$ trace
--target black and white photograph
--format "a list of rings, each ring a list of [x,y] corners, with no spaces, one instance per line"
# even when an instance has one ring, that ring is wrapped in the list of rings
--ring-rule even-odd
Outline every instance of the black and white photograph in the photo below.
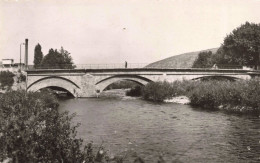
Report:
[[[260,163],[260,0],[0,0],[0,163]]]

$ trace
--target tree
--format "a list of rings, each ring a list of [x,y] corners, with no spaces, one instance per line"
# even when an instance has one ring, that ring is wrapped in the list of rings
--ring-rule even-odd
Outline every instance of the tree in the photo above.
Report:
[[[212,58],[212,52],[210,51],[203,51],[205,52],[200,52],[198,55],[198,57],[194,62],[192,66],[192,68],[208,68],[213,67],[211,66],[215,63],[212,63],[211,56]]]
[[[39,43],[35,46],[34,53],[34,67],[36,68],[40,66],[43,58],[43,54],[41,50],[41,45]]]
[[[7,90],[8,89],[13,85],[14,81],[13,77],[16,75],[9,71],[0,71],[0,88],[5,89],[7,86]]]
[[[217,53],[215,58],[218,58],[216,62],[221,62],[221,64],[227,63],[228,64],[245,65],[249,66],[254,65],[256,68],[259,64],[260,46],[260,24],[258,24],[246,22],[246,23],[237,28],[233,30],[231,34],[227,35],[225,39],[223,44],[220,49]]]
[[[48,54],[43,58],[41,65],[42,68],[47,68],[64,69],[72,69],[76,67],[73,64],[72,57],[71,57],[69,52],[63,49],[63,47],[62,46],[59,52],[57,49],[50,49]]]

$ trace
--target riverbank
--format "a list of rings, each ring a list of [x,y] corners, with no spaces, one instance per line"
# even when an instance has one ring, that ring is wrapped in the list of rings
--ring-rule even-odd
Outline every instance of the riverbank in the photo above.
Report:
[[[260,114],[260,80],[257,78],[254,79],[241,81],[177,81],[172,83],[164,82],[158,82],[150,83],[145,86],[143,90],[142,95],[145,100],[149,100],[157,102],[172,102],[189,104],[195,107],[199,107],[206,110],[220,110],[233,113],[248,114],[259,116]]]
[[[100,98],[108,99],[110,98],[115,99],[117,98],[123,100],[129,100],[138,99],[142,99],[142,97],[141,96],[137,97],[128,96],[127,93],[130,89],[110,89],[112,90],[107,90],[101,93],[99,97]],[[174,98],[164,100],[165,103],[170,103],[183,104],[187,105],[190,104],[190,100],[189,99],[187,96],[180,96],[176,97],[172,97]]]
[[[169,103],[186,104],[185,105],[191,104],[190,103],[190,99],[186,96],[179,96],[175,97],[172,97],[174,98],[164,100],[164,102]]]

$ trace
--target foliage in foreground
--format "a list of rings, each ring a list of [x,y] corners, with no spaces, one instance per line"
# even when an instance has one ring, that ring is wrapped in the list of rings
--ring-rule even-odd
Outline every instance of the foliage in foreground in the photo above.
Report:
[[[96,154],[94,152],[91,144],[84,146],[82,139],[76,138],[77,133],[76,129],[78,125],[72,125],[71,120],[74,117],[67,112],[61,113],[58,112],[58,101],[53,95],[48,92],[27,93],[24,91],[11,91],[0,96],[0,162],[8,159],[12,162],[64,162],[68,163],[73,162],[102,162],[109,159],[102,147],[98,150]]]
[[[0,71],[0,85],[3,90],[5,87],[9,88],[13,85],[14,81],[13,77],[16,75],[9,71]]]

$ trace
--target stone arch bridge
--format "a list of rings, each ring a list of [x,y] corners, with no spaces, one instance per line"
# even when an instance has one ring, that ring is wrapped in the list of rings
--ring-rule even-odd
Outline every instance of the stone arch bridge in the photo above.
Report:
[[[178,80],[194,80],[204,78],[213,77],[217,77],[233,79],[249,79],[255,76],[259,76],[259,73],[255,71],[243,70],[237,70],[205,69],[151,69],[142,68],[124,69],[72,69],[40,70],[27,70],[27,91],[37,91],[43,88],[50,87],[57,87],[62,88],[66,90],[76,97],[95,97],[97,92],[102,92],[106,87],[115,82],[119,80],[128,80],[136,82],[140,84],[140,85],[144,85],[150,82],[161,81],[165,81],[172,82]]]

